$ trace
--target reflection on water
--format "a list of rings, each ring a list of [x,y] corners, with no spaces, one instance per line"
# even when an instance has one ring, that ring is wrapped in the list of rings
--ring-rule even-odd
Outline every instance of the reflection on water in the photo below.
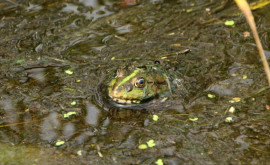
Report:
[[[108,10],[107,11],[107,6],[109,6],[113,4],[106,1],[105,2],[105,3],[100,4],[100,1],[96,0],[80,0],[79,2],[83,3],[84,6],[88,8],[88,10],[82,9],[80,9],[80,6],[75,5],[71,3],[65,3],[66,6],[61,10],[64,12],[70,13],[74,13],[76,14],[85,16],[87,20],[88,19],[94,21],[101,17],[104,17],[114,13]]]
[[[57,138],[57,134],[58,136],[57,130],[58,130],[60,126],[60,122],[58,121],[57,116],[58,114],[55,112],[51,112],[53,113],[50,113],[46,119],[42,122],[41,123],[41,132],[40,136],[42,140],[45,140],[50,142],[54,140],[54,139]]]
[[[63,136],[67,138],[68,139],[73,135],[76,129],[73,123],[66,123],[63,127]]]
[[[33,68],[35,69],[30,69],[26,71],[28,73],[28,77],[32,78],[37,81],[41,83],[44,83],[45,81],[45,76],[46,78],[45,73],[46,72],[44,72],[46,68]]]
[[[99,118],[101,114],[100,115],[100,110],[93,104],[90,103],[86,105],[86,110],[87,110],[85,119],[86,123],[87,123],[92,126],[97,126],[98,124]]]

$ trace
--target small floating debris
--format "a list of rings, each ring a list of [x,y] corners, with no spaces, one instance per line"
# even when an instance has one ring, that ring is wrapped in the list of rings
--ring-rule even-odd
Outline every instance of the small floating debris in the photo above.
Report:
[[[102,159],[103,156],[101,152],[99,150],[98,153],[99,157],[101,157]]]
[[[77,81],[76,79],[76,83],[80,83],[81,81],[79,78]]]
[[[166,97],[162,99],[161,102],[166,102],[164,101],[168,100],[168,97]]]
[[[224,24],[227,26],[233,26],[234,25],[234,21],[232,20],[227,20]]]
[[[72,115],[76,115],[77,114],[74,110],[73,112],[69,112],[64,114],[64,118],[68,118]]]
[[[230,107],[228,111],[231,113],[234,113],[235,111],[235,107],[231,106],[233,107]]]
[[[20,64],[24,62],[24,59],[20,59],[15,62],[18,64]]]
[[[241,101],[241,98],[239,97],[234,97],[233,99],[228,102],[232,103],[236,103]]]
[[[114,55],[111,59],[111,60],[115,60],[115,59]]]
[[[147,149],[149,147],[145,144],[140,144],[138,148],[141,149]]]
[[[57,141],[55,144],[55,146],[58,146],[56,147],[63,145],[65,142],[66,141],[58,140]]]
[[[171,46],[176,47],[180,47],[182,45],[179,43],[175,43],[170,45]]]
[[[217,97],[213,94],[208,94],[207,96],[212,99],[213,98]]]
[[[73,74],[73,71],[69,70],[65,70],[65,73],[70,75]]]
[[[270,105],[266,105],[266,109],[269,110],[270,110]]]
[[[74,101],[69,104],[73,105],[76,105],[76,101]]]
[[[247,75],[243,75],[242,77],[243,79],[247,79]]]
[[[115,35],[115,39],[116,38],[122,41],[126,41],[127,39],[123,37],[121,37],[117,35]]]
[[[67,87],[64,87],[65,90],[71,91],[75,91],[75,89]]]
[[[250,36],[250,32],[246,31],[244,32],[243,33],[243,37],[246,38]]]
[[[158,159],[155,163],[157,165],[163,165],[163,160],[162,159]]]
[[[159,117],[157,115],[153,115],[153,118],[151,118],[155,121],[158,121]]]
[[[189,118],[190,121],[194,121],[193,122],[198,120],[198,118],[196,117],[194,118]]]
[[[191,8],[189,9],[187,9],[186,12],[189,13],[193,11],[193,9]]]
[[[82,150],[78,150],[80,151],[77,151],[77,155],[82,156]]]
[[[228,123],[233,121],[232,117],[226,117],[225,122],[229,122]]]
[[[152,148],[153,147],[156,145],[153,139],[149,140],[147,143],[148,147]]]

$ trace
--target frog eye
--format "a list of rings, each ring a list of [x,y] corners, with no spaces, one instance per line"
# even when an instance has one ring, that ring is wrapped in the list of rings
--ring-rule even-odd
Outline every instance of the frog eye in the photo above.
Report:
[[[134,85],[135,85],[135,87],[139,88],[143,88],[145,85],[145,81],[143,77],[138,77]]]

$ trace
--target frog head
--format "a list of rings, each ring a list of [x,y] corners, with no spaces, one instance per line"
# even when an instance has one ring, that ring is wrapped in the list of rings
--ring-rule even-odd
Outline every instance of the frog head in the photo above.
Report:
[[[115,102],[119,104],[137,104],[146,102],[154,99],[155,98],[167,97],[171,94],[170,83],[167,76],[163,70],[159,67],[150,65],[134,67],[123,67],[117,70],[116,74],[110,81],[107,86],[108,92],[108,96]]]

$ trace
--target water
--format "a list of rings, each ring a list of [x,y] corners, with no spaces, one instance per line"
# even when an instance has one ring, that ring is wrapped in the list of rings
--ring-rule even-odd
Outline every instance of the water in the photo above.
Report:
[[[159,158],[166,164],[267,164],[269,158],[269,115],[270,95],[262,65],[252,36],[243,36],[250,30],[243,16],[239,16],[237,8],[233,2],[193,1],[147,1],[141,2],[129,1],[94,1],[90,0],[70,1],[18,1],[0,1],[0,79],[0,149],[0,163],[5,164],[154,164]],[[191,53],[173,58],[168,61],[170,72],[187,77],[188,92],[184,100],[177,93],[169,100],[174,103],[172,107],[156,110],[121,110],[99,105],[95,100],[99,84],[105,83],[120,65],[127,65],[135,61],[139,63],[160,59],[163,55],[177,52],[187,48],[191,49]],[[270,6],[266,6],[253,12],[265,51],[269,53],[269,17],[267,13]],[[153,138],[155,145],[143,150],[138,148],[140,144],[147,144]],[[223,25],[226,20],[235,20],[235,26]],[[158,115],[158,121],[153,121],[153,115]],[[235,107],[235,113],[230,112],[231,107]],[[74,74],[66,74],[68,69]],[[263,92],[257,92],[264,87]],[[58,142],[65,143],[57,146]]]

